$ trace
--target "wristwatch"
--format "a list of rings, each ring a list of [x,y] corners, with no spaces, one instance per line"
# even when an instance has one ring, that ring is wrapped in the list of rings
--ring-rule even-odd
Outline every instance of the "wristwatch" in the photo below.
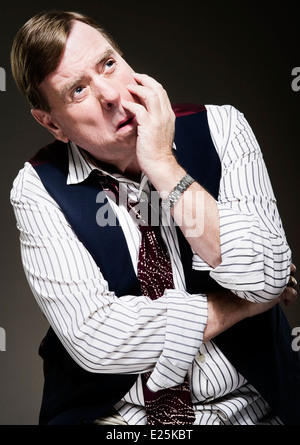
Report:
[[[186,174],[178,183],[168,196],[163,202],[162,200],[162,208],[166,211],[170,211],[174,205],[191,184],[196,181],[188,174]]]

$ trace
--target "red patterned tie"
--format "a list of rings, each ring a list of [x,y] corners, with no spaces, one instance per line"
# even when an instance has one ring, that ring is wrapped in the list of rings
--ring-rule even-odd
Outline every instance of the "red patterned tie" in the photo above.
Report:
[[[165,244],[162,238],[159,225],[148,225],[138,224],[142,235],[138,263],[138,276],[143,294],[154,300],[162,296],[165,290],[174,288],[172,270],[170,258]],[[192,405],[188,381],[186,376],[184,383],[175,387],[165,389],[154,392],[150,391],[146,384],[152,372],[148,372],[141,375],[142,379],[145,405],[148,423],[150,425],[192,425],[195,420],[194,411]],[[105,176],[101,181],[103,189],[112,191],[118,200],[119,194],[119,183],[109,176]],[[133,209],[132,205],[128,204],[128,210]]]

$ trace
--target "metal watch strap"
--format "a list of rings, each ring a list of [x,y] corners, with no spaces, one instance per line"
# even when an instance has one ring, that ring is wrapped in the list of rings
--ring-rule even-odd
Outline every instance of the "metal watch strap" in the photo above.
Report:
[[[187,189],[195,180],[188,174],[186,174],[179,182],[164,201],[162,201],[162,208],[166,211],[170,211],[174,205],[181,196]]]

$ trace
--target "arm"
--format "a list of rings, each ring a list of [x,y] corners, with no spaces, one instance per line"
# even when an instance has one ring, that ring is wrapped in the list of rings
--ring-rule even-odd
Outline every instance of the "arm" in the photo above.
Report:
[[[222,262],[218,267],[211,271],[211,276],[224,287],[231,290],[237,295],[255,302],[266,302],[276,297],[285,289],[290,273],[291,253],[285,235],[269,177],[258,142],[251,128],[242,113],[230,106],[218,107],[208,105],[208,118],[210,127],[222,165],[222,172],[218,202],[220,221],[220,234]],[[201,258],[195,256],[194,267],[201,266]]]
[[[172,152],[172,145],[174,138],[174,130],[175,116],[166,93],[162,86],[148,76],[136,74],[136,79],[139,85],[132,85],[128,86],[129,91],[138,97],[140,103],[134,103],[123,100],[122,105],[136,116],[138,125],[137,156],[140,167],[152,183],[163,199],[165,199],[187,172],[178,164]],[[218,208],[215,201],[209,193],[199,184],[195,182],[189,188],[172,210],[174,219],[193,248],[208,264],[215,268],[221,261]],[[198,223],[196,217],[199,213],[204,215],[204,225]],[[204,197],[199,203],[196,198],[200,195]],[[184,201],[182,206],[180,201]]]
[[[25,168],[19,173],[11,193],[11,198],[20,232],[22,260],[26,276],[39,306],[65,347],[76,362],[88,371],[104,373],[138,373],[153,369],[162,356],[170,358],[176,348],[177,365],[183,373],[193,359],[203,340],[203,332],[206,324],[207,306],[206,297],[201,295],[191,296],[184,292],[171,290],[164,296],[154,301],[142,296],[125,295],[117,298],[89,253],[75,235],[56,202],[47,193],[34,169],[27,163]],[[163,368],[164,364],[160,363],[159,369],[166,375],[169,371]]]
[[[118,299],[109,288],[99,269],[83,245],[79,242],[58,206],[44,189],[35,171],[28,163],[17,177],[11,195],[20,235],[22,259],[26,276],[39,306],[65,347],[76,362],[85,369],[92,372],[107,373],[138,373],[154,369],[152,376],[152,389],[181,383],[202,342],[212,338],[242,318],[249,316],[249,302],[238,307],[235,317],[224,316],[242,300],[238,298],[225,308],[223,299],[198,295],[190,295],[181,291],[171,290],[155,302],[144,297],[126,295]],[[258,308],[263,309],[261,305],[254,305]]]
[[[173,215],[194,251],[194,269],[210,269],[212,277],[224,287],[233,291],[241,297],[256,302],[265,302],[277,298],[284,290],[287,283],[290,271],[291,253],[284,234],[267,173],[258,144],[249,126],[241,114],[232,108],[218,107],[218,112],[223,114],[219,127],[213,135],[222,163],[222,176],[220,184],[220,195],[217,203],[198,183],[193,183],[174,206]],[[140,85],[130,86],[129,90],[139,98],[140,104],[124,102],[123,106],[135,114],[139,125],[137,151],[140,166],[160,193],[162,197],[166,197],[186,172],[177,163],[171,152],[174,133],[174,117],[165,91],[153,79],[137,74],[136,78]],[[192,221],[194,225],[193,236],[189,236]],[[198,222],[197,214],[205,215]],[[217,111],[211,121],[216,120]]]
[[[289,305],[296,301],[297,297],[297,291],[291,287],[287,287],[281,295],[275,299],[273,299],[266,303],[254,303],[238,297],[230,291],[225,291],[212,293],[208,293],[207,297],[208,305],[208,313],[207,324],[204,333],[204,343],[212,339],[243,319],[260,314],[270,309],[282,301],[284,301]]]

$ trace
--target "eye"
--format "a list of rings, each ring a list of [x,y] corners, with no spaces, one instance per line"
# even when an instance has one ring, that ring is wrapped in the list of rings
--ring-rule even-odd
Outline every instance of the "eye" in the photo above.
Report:
[[[81,92],[82,94],[83,88],[82,86],[78,86],[78,88],[77,86],[73,93],[73,95],[79,95]]]
[[[86,95],[86,87],[81,85],[79,85],[72,91],[71,95],[71,99],[75,101],[78,101],[83,99]]]
[[[115,61],[114,59],[110,59],[105,63],[105,67],[104,67],[106,71],[109,70],[110,70],[114,67],[116,62]]]

